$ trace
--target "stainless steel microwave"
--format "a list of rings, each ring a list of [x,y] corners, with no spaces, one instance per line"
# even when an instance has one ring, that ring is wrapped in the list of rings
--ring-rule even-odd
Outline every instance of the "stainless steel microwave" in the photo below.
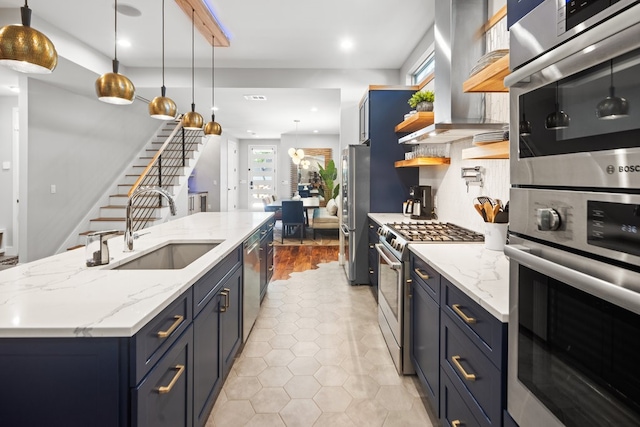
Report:
[[[548,186],[578,188],[598,188],[621,189],[640,188],[640,83],[640,3],[599,24],[597,31],[587,31],[546,53],[512,73],[504,81],[510,88],[511,181],[514,186]]]

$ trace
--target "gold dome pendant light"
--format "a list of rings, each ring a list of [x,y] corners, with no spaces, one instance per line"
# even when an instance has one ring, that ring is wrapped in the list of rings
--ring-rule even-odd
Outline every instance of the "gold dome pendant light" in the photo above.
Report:
[[[211,121],[206,124],[204,130],[205,135],[221,135],[222,131],[221,125],[215,121],[214,104],[214,87],[215,89],[214,80],[214,64],[215,66],[214,57],[215,43],[215,39],[212,35],[212,63],[211,67],[212,71],[212,100],[211,104],[212,112]]]
[[[194,29],[195,15],[195,11],[192,7],[192,98],[191,111],[186,113],[182,118],[182,125],[184,129],[191,130],[201,130],[203,126],[204,121],[202,116],[198,113],[195,110],[194,69]]]
[[[28,6],[28,2],[25,0],[25,4],[21,9],[21,15],[22,25],[8,25],[0,28],[0,64],[13,70],[25,73],[44,74],[51,73],[57,65],[58,57],[56,50],[52,42],[45,35],[31,27],[31,10]]]
[[[165,77],[165,8],[165,1],[163,0],[162,3],[162,79],[161,96],[156,97],[149,103],[148,108],[150,116],[153,118],[161,120],[170,120],[175,118],[177,113],[177,107],[174,101],[166,96]]]
[[[119,105],[125,105],[133,103],[135,95],[135,88],[132,82],[125,76],[118,73],[119,63],[117,59],[117,15],[118,13],[117,0],[115,0],[114,8],[115,18],[115,27],[114,58],[112,62],[113,66],[113,72],[104,74],[96,80],[95,86],[97,95],[99,100],[108,103]]]

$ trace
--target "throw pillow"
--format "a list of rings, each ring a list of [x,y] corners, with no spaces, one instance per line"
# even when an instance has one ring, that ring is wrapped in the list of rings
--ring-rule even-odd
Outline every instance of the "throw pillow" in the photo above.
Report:
[[[326,207],[327,211],[330,215],[337,215],[337,212],[338,208],[334,199],[330,199],[327,203]]]

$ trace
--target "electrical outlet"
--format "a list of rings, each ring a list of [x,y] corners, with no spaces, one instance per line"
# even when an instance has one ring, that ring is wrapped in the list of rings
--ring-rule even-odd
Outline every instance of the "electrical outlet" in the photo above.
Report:
[[[50,186],[50,190],[51,194],[55,194],[56,192],[56,186],[57,185],[53,184]]]

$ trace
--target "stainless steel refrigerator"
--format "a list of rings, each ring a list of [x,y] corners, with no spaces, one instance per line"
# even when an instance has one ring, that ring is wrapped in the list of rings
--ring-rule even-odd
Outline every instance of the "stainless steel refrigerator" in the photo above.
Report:
[[[345,261],[344,266],[348,281],[352,285],[369,284],[368,259],[368,231],[367,227],[370,202],[370,147],[366,145],[350,145],[342,151],[341,170],[342,181],[341,186],[342,201],[341,199],[342,213],[341,232],[344,237],[344,243],[341,248],[342,256]]]

